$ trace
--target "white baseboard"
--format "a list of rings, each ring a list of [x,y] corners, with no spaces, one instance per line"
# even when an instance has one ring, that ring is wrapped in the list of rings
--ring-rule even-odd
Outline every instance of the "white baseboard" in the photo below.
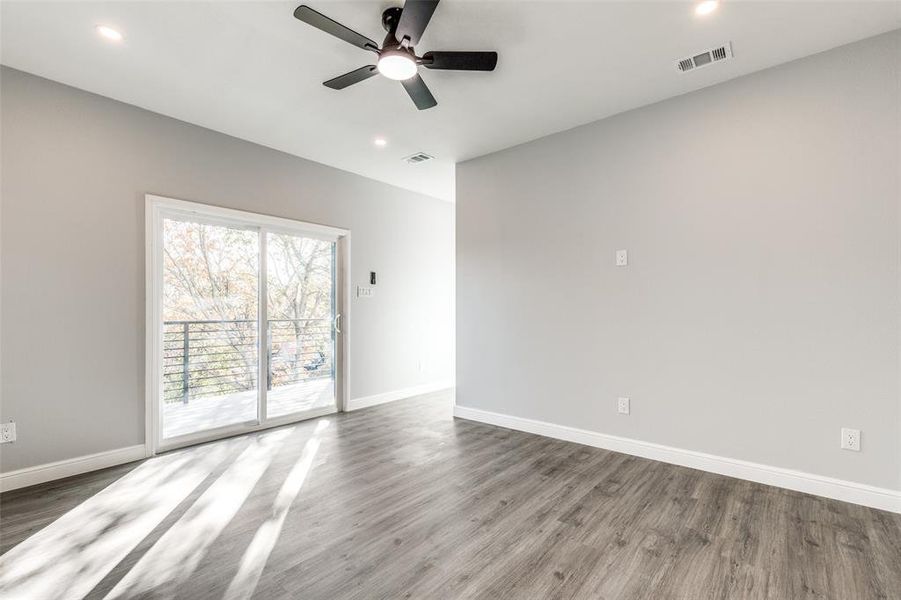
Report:
[[[426,384],[363,397],[356,398],[349,400],[346,410],[351,411],[425,394],[445,390],[454,387],[453,382],[435,382]]]
[[[145,458],[146,453],[145,445],[137,445],[64,460],[21,469],[0,474],[0,492],[13,490],[68,477],[130,462]]]
[[[460,418],[609,450],[751,481],[898,513],[901,513],[901,491],[897,491],[798,471],[677,448],[524,418],[511,416],[458,405],[454,409],[454,415]]]

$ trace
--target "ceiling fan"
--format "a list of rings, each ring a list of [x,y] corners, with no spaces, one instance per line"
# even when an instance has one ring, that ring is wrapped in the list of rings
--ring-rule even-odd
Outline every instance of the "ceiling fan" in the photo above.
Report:
[[[391,79],[400,81],[419,111],[436,106],[437,102],[418,73],[419,64],[430,69],[476,71],[493,71],[497,62],[497,52],[467,52],[449,51],[427,52],[421,56],[416,56],[415,49],[438,4],[438,0],[406,0],[403,7],[390,7],[382,13],[382,24],[387,33],[380,49],[377,43],[333,20],[305,5],[299,6],[293,14],[297,19],[358,47],[375,53],[378,57],[377,64],[365,66],[324,82],[325,87],[340,90],[379,74]]]

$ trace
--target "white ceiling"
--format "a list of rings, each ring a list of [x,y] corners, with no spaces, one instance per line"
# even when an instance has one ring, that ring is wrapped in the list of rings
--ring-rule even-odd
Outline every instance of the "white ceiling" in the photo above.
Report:
[[[291,14],[299,2],[3,2],[0,6],[3,64],[270,147],[447,200],[454,200],[454,163],[771,66],[901,27],[901,2],[746,2],[724,0],[717,11],[704,19],[694,15],[692,2],[441,1],[418,50],[498,50],[500,58],[494,73],[422,72],[439,103],[436,108],[417,112],[399,83],[377,77],[339,92],[324,88],[320,82],[371,62],[374,56],[297,21]],[[393,2],[343,2],[307,0],[312,7],[381,43],[380,13]],[[735,60],[686,74],[676,72],[674,60],[727,41],[733,42]],[[112,44],[98,37],[93,28],[98,23],[113,25],[127,36],[122,44]],[[400,158],[421,150],[438,157],[429,163],[408,166]],[[378,150],[371,142],[377,136],[388,138],[389,146]]]

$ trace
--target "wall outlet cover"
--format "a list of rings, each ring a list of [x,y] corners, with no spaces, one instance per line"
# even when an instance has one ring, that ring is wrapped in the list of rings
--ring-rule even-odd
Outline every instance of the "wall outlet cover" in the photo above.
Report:
[[[11,421],[0,424],[0,443],[10,443],[16,441],[16,425],[14,421]]]
[[[617,409],[619,414],[624,414],[626,415],[630,414],[630,398],[626,397],[619,397],[617,403]]]
[[[844,449],[854,451],[860,451],[861,434],[859,429],[841,428],[841,448]]]
[[[624,250],[616,250],[616,266],[624,267],[628,265],[628,255],[627,250],[623,249]]]

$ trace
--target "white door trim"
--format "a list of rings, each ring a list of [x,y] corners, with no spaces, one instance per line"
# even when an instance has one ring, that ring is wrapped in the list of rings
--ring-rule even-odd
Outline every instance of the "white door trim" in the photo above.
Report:
[[[228,436],[277,426],[345,409],[349,392],[349,350],[350,230],[256,213],[146,194],[145,201],[145,455],[149,457],[157,452]],[[336,383],[336,409],[308,411],[269,420],[262,413],[259,423],[240,423],[201,434],[185,436],[165,442],[160,437],[160,410],[159,403],[162,339],[158,325],[161,315],[162,269],[162,221],[164,217],[178,218],[241,227],[253,227],[262,232],[287,233],[329,241],[336,244],[337,276],[336,311],[342,314],[342,335],[338,336],[336,352],[338,375]],[[261,269],[260,278],[266,273]]]
[[[148,194],[144,196],[148,203],[172,213],[180,212],[186,216],[195,218],[200,217],[238,225],[247,225],[248,221],[252,221],[254,226],[261,226],[277,232],[298,234],[330,241],[336,241],[340,238],[350,234],[350,230],[346,229],[247,211],[228,208]]]

